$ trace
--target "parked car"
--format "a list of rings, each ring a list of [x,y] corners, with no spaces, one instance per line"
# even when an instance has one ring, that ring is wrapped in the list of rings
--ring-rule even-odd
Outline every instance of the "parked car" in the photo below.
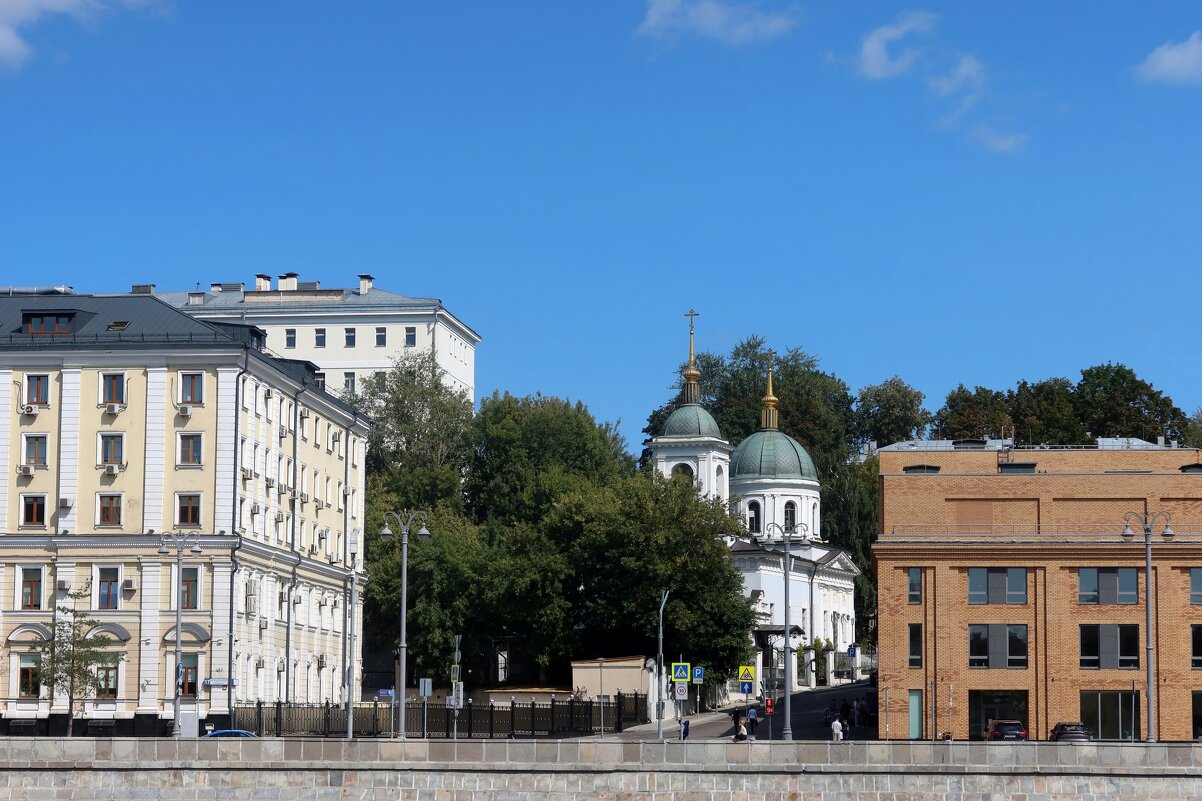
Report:
[[[983,740],[990,741],[1008,740],[1013,741],[1025,741],[1029,738],[1025,727],[1019,720],[990,720],[983,734]]]
[[[1089,731],[1082,722],[1060,722],[1055,724],[1051,731],[1049,739],[1054,742],[1089,742],[1092,738]]]
[[[255,738],[258,736],[253,733],[245,730],[214,730],[203,735],[201,739],[224,738]]]

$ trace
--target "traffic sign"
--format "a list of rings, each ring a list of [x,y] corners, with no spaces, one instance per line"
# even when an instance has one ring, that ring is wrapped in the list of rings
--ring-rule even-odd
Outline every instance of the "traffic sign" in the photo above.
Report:
[[[428,697],[432,696],[432,678],[419,678],[419,693],[421,697]]]
[[[750,695],[753,691],[753,682],[740,682],[740,692],[745,695]]]
[[[674,700],[688,700],[688,684],[683,682],[676,682],[674,685]]]
[[[848,646],[847,653],[848,657],[854,658],[856,655],[856,645],[853,644]]]
[[[745,665],[739,667],[739,682],[755,682],[755,667],[751,665]]]
[[[672,681],[677,682],[688,682],[690,677],[690,663],[679,662],[671,664],[671,673]]]
[[[694,666],[692,669],[692,682],[695,684],[704,684],[704,666]]]
[[[454,664],[451,666],[450,677],[452,683],[458,682],[460,679],[460,664]]]

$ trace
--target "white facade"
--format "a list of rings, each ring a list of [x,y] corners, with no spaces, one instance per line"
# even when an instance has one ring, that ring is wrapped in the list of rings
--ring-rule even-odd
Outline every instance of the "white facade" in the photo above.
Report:
[[[475,348],[481,337],[444,307],[439,299],[409,297],[375,288],[373,276],[360,275],[358,288],[322,289],[318,282],[300,282],[296,273],[281,274],[274,289],[269,275],[258,275],[253,290],[240,283],[212,283],[208,291],[155,293],[158,297],[199,319],[255,325],[267,334],[266,348],[278,357],[312,362],[318,367],[320,379],[329,390],[339,392],[358,387],[360,381],[374,373],[391,369],[396,358],[406,352],[432,351],[448,385],[474,399]],[[152,285],[137,285],[133,291],[154,293]]]

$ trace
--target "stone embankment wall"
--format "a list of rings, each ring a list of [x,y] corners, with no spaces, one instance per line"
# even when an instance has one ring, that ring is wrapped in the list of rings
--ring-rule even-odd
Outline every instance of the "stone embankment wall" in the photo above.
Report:
[[[264,799],[298,801],[334,799],[452,801],[651,799],[658,801],[738,801],[742,799],[855,799],[859,801],[989,801],[1000,798],[1033,801],[1085,798],[1149,801],[1202,798],[1202,747],[1187,743],[1144,744],[790,743],[543,741],[407,741],[279,740],[13,739],[0,740],[0,801],[11,799],[190,799]]]

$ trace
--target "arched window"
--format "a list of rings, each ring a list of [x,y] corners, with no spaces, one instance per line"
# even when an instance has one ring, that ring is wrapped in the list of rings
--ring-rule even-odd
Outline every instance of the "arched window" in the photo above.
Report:
[[[792,531],[796,526],[796,504],[792,501],[790,501],[785,504],[784,513],[784,528],[788,531]]]
[[[689,464],[681,463],[674,466],[672,471],[673,475],[683,475],[687,476],[691,479],[695,476],[692,468]]]
[[[747,510],[748,514],[748,529],[750,533],[755,534],[761,533],[761,508],[759,502],[755,501],[748,502]]]
[[[724,496],[724,472],[722,466],[717,466],[716,477],[715,491],[717,495],[721,497]]]

